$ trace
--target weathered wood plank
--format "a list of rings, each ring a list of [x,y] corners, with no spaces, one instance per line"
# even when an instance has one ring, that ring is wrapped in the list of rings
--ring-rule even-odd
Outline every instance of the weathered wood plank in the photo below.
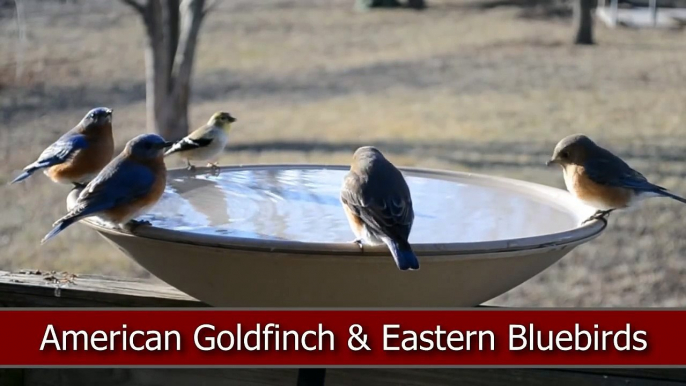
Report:
[[[0,271],[0,307],[204,307],[208,306],[166,284],[156,284],[134,279],[111,278],[92,275],[81,275],[74,277],[68,274],[54,273],[46,273],[38,271],[27,271],[16,273]]]
[[[327,371],[325,385],[330,386],[341,386],[365,384],[422,386],[429,385],[548,385],[553,383],[557,386],[598,385],[610,386],[619,385],[645,386],[652,385],[663,386],[686,385],[686,370],[630,369],[614,369],[522,370],[510,369],[475,370],[465,369],[335,369]],[[133,279],[121,279],[87,275],[71,278],[66,274],[44,273],[36,271],[13,273],[0,271],[0,306],[13,307],[205,307],[206,305],[167,285],[151,283]],[[208,370],[176,369],[27,369],[25,370],[0,370],[0,386],[36,385],[41,386],[75,386],[84,385],[121,386],[125,385],[142,386],[202,384],[207,386],[220,385],[245,385],[252,386],[281,385],[294,385],[298,377],[298,369],[214,369]],[[323,371],[315,369],[317,377],[299,379],[315,384],[322,379]]]
[[[637,378],[668,380],[677,381],[686,383],[686,369],[574,369],[569,371],[618,376],[625,376]]]
[[[320,369],[318,368],[314,369],[310,368],[308,369],[300,369],[298,372],[297,382],[297,386],[320,386],[325,385],[326,369]]]
[[[0,386],[25,386],[25,379],[24,377],[25,373],[25,369],[0,369]]]
[[[196,385],[211,386],[249,386],[296,385],[297,370],[293,369],[27,369],[25,386],[164,386]]]
[[[465,385],[474,386],[569,386],[624,386],[628,385],[637,386],[669,386],[684,385],[684,383],[666,380],[636,378],[628,376],[613,376],[572,371],[523,369],[384,369],[332,369],[327,371],[326,386],[370,385],[381,386],[422,386],[426,385],[441,386]]]
[[[326,374],[326,386],[351,386],[364,385],[387,386],[451,386],[455,385],[482,386],[547,386],[551,385],[560,386],[677,386],[685,383],[666,380],[636,378],[629,376],[617,376],[557,370],[512,369],[331,369]],[[294,369],[60,369],[27,369],[26,386],[128,386],[176,386],[185,385],[222,386],[248,386],[295,385],[298,372]]]

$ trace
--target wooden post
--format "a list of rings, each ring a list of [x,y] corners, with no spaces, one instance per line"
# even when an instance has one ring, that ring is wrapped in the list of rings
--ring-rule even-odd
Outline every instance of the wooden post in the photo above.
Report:
[[[325,380],[326,369],[321,369],[318,368],[314,369],[299,369],[298,374],[297,386],[324,386]]]
[[[0,369],[0,386],[25,386],[24,373],[24,369]]]

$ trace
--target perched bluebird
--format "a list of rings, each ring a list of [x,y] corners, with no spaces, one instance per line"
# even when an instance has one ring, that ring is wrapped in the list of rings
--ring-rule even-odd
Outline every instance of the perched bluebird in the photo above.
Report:
[[[175,143],[165,154],[165,156],[177,153],[186,161],[189,170],[193,170],[194,168],[190,161],[211,161],[222,152],[228,141],[228,135],[232,123],[237,120],[227,112],[216,112],[210,119],[207,124],[199,128]],[[214,168],[218,168],[216,162],[208,164]]]
[[[84,218],[96,215],[111,222],[131,231],[137,226],[146,223],[133,220],[136,216],[142,214],[155,204],[163,194],[166,183],[166,169],[163,158],[163,150],[173,144],[155,134],[144,134],[136,137],[128,142],[122,153],[112,160],[80,193],[74,205],[68,213],[53,224],[54,228],[43,238],[42,243],[53,237],[72,224]]]
[[[357,237],[355,241],[362,249],[364,243],[372,245],[386,244],[400,270],[419,269],[419,262],[408,241],[414,218],[414,214],[409,187],[400,171],[390,162],[383,155],[378,149],[370,146],[358,148],[353,156],[353,160],[350,171],[345,177],[340,196],[341,201],[352,230]]]
[[[11,184],[24,180],[39,170],[43,170],[46,175],[56,183],[73,184],[79,186],[85,185],[92,179],[111,161],[114,151],[114,144],[112,132],[112,109],[102,107],[93,109],[73,128],[44,150],[35,162],[25,167],[23,173],[14,179]]]
[[[551,159],[546,165],[557,164],[562,167],[565,183],[568,191],[581,201],[598,210],[595,214],[583,222],[598,219],[605,221],[607,216],[614,210],[628,208],[646,198],[661,196],[669,197],[686,204],[686,199],[671,193],[662,187],[651,183],[640,173],[634,170],[618,157],[596,144],[590,139],[584,135],[577,134],[569,136],[561,140],[555,148]]]

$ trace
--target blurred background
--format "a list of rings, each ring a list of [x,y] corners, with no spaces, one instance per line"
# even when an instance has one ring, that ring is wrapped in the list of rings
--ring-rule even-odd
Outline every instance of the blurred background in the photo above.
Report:
[[[557,140],[581,131],[620,155],[654,182],[683,195],[686,189],[686,37],[676,1],[658,1],[660,10],[654,24],[647,9],[632,13],[631,3],[618,3],[616,20],[612,18],[612,4],[598,3],[607,12],[597,15],[591,0],[437,0],[410,2],[421,11],[382,1],[327,0],[234,0],[205,4],[206,13],[199,27],[193,60],[192,79],[172,79],[190,92],[189,112],[146,114],[146,55],[164,23],[147,13],[156,0],[0,0],[0,175],[0,270],[41,269],[156,279],[85,226],[74,226],[43,247],[39,241],[64,211],[68,186],[56,186],[41,174],[11,188],[5,184],[61,134],[75,125],[90,108],[103,105],[114,109],[115,138],[119,150],[133,135],[158,128],[172,135],[200,126],[217,110],[227,110],[238,118],[221,164],[284,162],[348,163],[356,146],[376,144],[395,164],[500,175],[564,188],[561,171],[544,167]],[[609,227],[599,238],[580,247],[535,278],[490,303],[515,306],[686,306],[686,207],[673,201],[656,199],[633,212],[612,215]],[[182,16],[197,14],[193,0],[181,2]],[[174,39],[185,40],[184,26]],[[171,168],[184,165],[172,160]]]

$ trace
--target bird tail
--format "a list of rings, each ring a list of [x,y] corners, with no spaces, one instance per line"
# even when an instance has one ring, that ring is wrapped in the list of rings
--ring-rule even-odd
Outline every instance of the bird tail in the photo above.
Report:
[[[22,172],[22,173],[9,183],[12,184],[13,184],[24,180],[32,175],[36,170],[37,169],[29,169]]]
[[[390,239],[384,239],[383,241],[386,243],[399,269],[404,271],[407,270],[419,270],[419,262],[409,243],[400,243]]]
[[[103,209],[104,208],[100,206],[96,206],[88,207],[82,205],[78,205],[73,207],[70,212],[55,222],[53,225],[54,228],[41,240],[41,244],[46,242],[74,223],[80,220],[93,214],[94,213]]]
[[[75,217],[65,218],[59,220],[53,224],[54,228],[47,234],[44,237],[41,241],[41,244],[43,244],[55,236],[79,219]]]
[[[38,161],[31,164],[24,168],[23,172],[13,180],[9,184],[13,184],[24,180],[29,177],[35,172],[39,170],[53,165],[56,163],[54,159],[48,159],[50,160]]]
[[[671,198],[678,201],[686,204],[686,199],[677,195],[674,194],[668,191],[663,189],[656,192],[657,193],[663,196]]]
[[[9,183],[13,184],[24,180],[31,176],[33,173],[42,168],[42,166],[40,166],[30,165],[24,169],[22,173]]]

